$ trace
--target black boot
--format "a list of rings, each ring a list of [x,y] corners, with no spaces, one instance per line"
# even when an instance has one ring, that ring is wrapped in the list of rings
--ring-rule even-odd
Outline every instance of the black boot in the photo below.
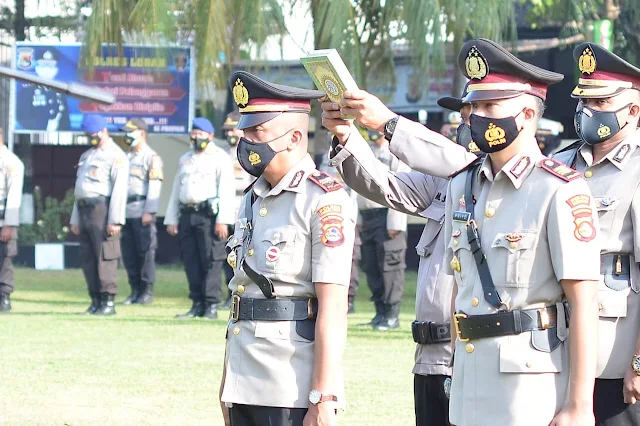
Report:
[[[100,301],[101,301],[99,293],[91,293],[90,295],[91,299],[91,303],[90,306],[83,312],[79,314],[83,315],[92,315],[96,312],[100,305]]]
[[[145,305],[152,304],[153,302],[153,286],[148,284],[147,285],[143,285],[139,296],[134,303],[137,304]]]
[[[400,303],[395,305],[387,305],[386,313],[385,317],[382,322],[373,327],[378,331],[385,331],[399,328],[399,321]]]
[[[201,316],[206,319],[210,320],[217,319],[218,317],[217,311],[217,307],[215,303],[207,302],[205,306],[204,314]]]
[[[0,313],[7,313],[12,310],[11,309],[10,294],[0,293]]]
[[[348,301],[348,309],[347,313],[350,314],[356,313],[355,312],[354,296],[349,296]]]
[[[374,302],[376,313],[375,315],[370,322],[362,324],[360,325],[367,326],[372,326],[374,327],[379,324],[384,320],[385,316],[385,306],[386,305],[381,302]]]
[[[188,319],[198,317],[202,317],[204,314],[205,306],[203,302],[199,301],[194,301],[191,308],[187,313],[179,315],[175,315],[177,319]]]
[[[95,311],[95,315],[102,315],[106,316],[111,315],[115,315],[116,313],[115,308],[115,304],[114,300],[116,296],[111,294],[105,293],[100,293],[100,304],[99,308]]]
[[[132,292],[131,293],[122,303],[122,305],[129,305],[133,304],[138,303],[139,293],[136,289],[132,288]]]

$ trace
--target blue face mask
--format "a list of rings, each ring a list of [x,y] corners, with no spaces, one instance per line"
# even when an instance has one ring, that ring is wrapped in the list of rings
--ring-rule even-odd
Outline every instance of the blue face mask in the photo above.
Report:
[[[238,160],[242,168],[250,174],[255,177],[261,176],[268,165],[278,153],[286,150],[286,146],[284,149],[277,151],[272,148],[269,144],[285,136],[294,129],[292,129],[279,136],[267,142],[254,142],[247,139],[245,137],[241,137],[238,144],[237,152]]]

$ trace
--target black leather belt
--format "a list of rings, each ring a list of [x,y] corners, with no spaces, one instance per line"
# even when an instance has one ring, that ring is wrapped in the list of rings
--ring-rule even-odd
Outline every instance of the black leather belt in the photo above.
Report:
[[[522,310],[502,311],[494,314],[469,316],[461,312],[454,315],[454,321],[455,329],[458,339],[463,342],[473,339],[495,337],[519,334],[523,332],[556,328],[557,324],[557,310],[555,306],[540,309]]]
[[[421,344],[431,344],[449,342],[451,337],[451,329],[449,323],[444,323],[426,322],[414,321],[411,325],[412,333],[414,342]]]
[[[606,254],[600,256],[601,261],[600,272],[603,275],[619,275],[630,276],[630,260],[629,255],[623,254]]]
[[[101,204],[108,202],[108,197],[100,196],[96,197],[92,197],[90,198],[78,199],[76,202],[78,207],[81,208],[85,208],[94,207]]]
[[[204,211],[206,211],[207,207],[207,203],[208,202],[204,201],[203,202],[192,204],[182,204],[182,202],[179,206],[179,212],[190,213]]]
[[[147,199],[146,195],[135,195],[133,196],[129,196],[127,199],[127,204],[133,203],[136,202],[143,201]]]
[[[317,299],[305,298],[262,299],[250,298],[242,298],[235,294],[232,298],[232,303],[230,317],[235,322],[241,320],[278,321],[300,321],[314,318],[317,313],[318,307]]]
[[[374,209],[370,209],[360,210],[360,214],[361,214],[363,219],[367,220],[376,217],[380,216],[387,213],[388,208],[372,208]]]

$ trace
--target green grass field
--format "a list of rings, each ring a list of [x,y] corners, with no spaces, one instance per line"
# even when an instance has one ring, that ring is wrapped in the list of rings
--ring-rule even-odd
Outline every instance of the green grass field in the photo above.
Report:
[[[172,318],[190,307],[184,274],[181,269],[164,268],[158,271],[155,303],[151,306],[117,306],[118,316],[107,318],[75,315],[89,305],[82,273],[78,270],[45,272],[23,269],[16,270],[16,290],[12,298],[13,312],[0,316],[0,425],[223,425],[217,398],[224,350],[224,331],[227,315],[222,313],[221,320],[210,322],[201,319],[181,321]],[[381,333],[357,325],[369,320],[374,315],[366,282],[362,279],[356,307],[357,313],[349,316],[349,336],[344,358],[348,410],[338,418],[341,425],[412,425],[413,421],[412,373],[414,348],[409,325],[413,318],[416,274],[408,273],[400,330]],[[117,300],[125,299],[129,291],[124,271],[120,269],[118,281],[122,290]]]

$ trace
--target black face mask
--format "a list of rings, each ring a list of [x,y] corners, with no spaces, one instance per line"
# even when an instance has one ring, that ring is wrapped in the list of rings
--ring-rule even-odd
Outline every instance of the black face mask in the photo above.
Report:
[[[98,134],[94,135],[86,135],[88,136],[90,145],[94,147],[99,145],[99,144],[101,140]]]
[[[207,147],[210,142],[211,141],[207,138],[203,138],[191,137],[190,140],[197,151],[198,150],[203,150]]]
[[[489,118],[471,114],[470,119],[471,135],[472,139],[477,145],[481,152],[492,153],[500,151],[509,146],[516,139],[520,132],[517,127],[516,118],[520,113],[515,116],[503,118]]]
[[[456,143],[462,146],[468,150],[468,151],[477,155],[481,155],[481,152],[477,145],[473,140],[471,134],[471,126],[465,123],[461,123],[456,130]]]
[[[238,144],[237,153],[238,160],[242,168],[250,174],[255,177],[261,176],[268,165],[278,153],[287,149],[285,148],[276,152],[269,144],[287,135],[292,130],[290,130],[282,135],[267,142],[256,143],[249,140],[244,137],[241,137]]]
[[[574,125],[577,133],[587,144],[594,145],[608,140],[619,132],[624,126],[620,127],[616,114],[621,111],[633,105],[631,103],[615,111],[598,111],[588,107],[584,106],[575,113],[574,120]]]
[[[239,137],[238,136],[230,135],[231,136],[227,136],[226,139],[227,143],[231,146],[235,146],[237,145],[239,141]]]

